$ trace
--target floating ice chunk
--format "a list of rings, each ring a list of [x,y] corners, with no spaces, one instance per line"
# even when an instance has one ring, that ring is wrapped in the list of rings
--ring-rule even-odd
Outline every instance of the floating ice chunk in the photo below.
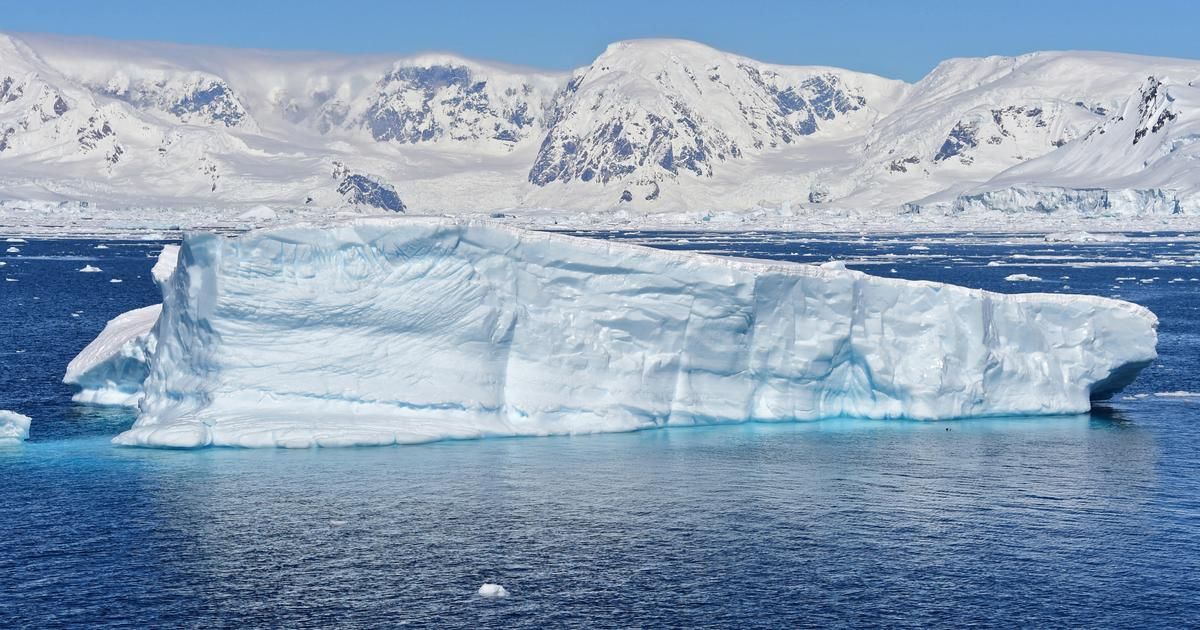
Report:
[[[148,373],[148,362],[156,343],[152,330],[161,312],[161,305],[153,305],[122,314],[109,321],[101,333],[68,364],[63,382],[79,388],[72,400],[89,404],[135,406],[142,395],[142,384]]]
[[[1200,398],[1200,393],[1184,391],[1169,391],[1167,392],[1157,392],[1153,395],[1157,397],[1180,398]]]
[[[110,248],[107,245],[103,244],[97,244],[94,248],[94,249],[99,250],[105,250]]]
[[[79,272],[88,273],[97,273],[102,272],[101,268],[88,264],[78,270]]]
[[[1019,273],[1017,274],[1012,274],[1005,277],[1005,280],[1011,282],[1038,282],[1042,281],[1042,278],[1026,274]]]
[[[22,441],[27,439],[31,422],[30,417],[8,410],[0,410],[0,442],[11,441]]]
[[[143,400],[135,426],[114,440],[120,444],[189,447],[212,445],[301,447],[409,443],[448,438],[586,433],[717,422],[799,420],[835,417],[943,419],[967,416],[1081,413],[1128,384],[1155,356],[1157,318],[1141,306],[1100,297],[1044,294],[1005,295],[935,283],[875,277],[856,271],[656,250],[627,244],[526,231],[487,222],[433,218],[374,218],[322,226],[302,225],[255,231],[236,238],[194,234],[184,241],[177,269],[167,283]]]
[[[926,246],[920,245],[914,245],[909,248],[909,250],[914,251],[929,251],[930,248]]]
[[[99,336],[74,358],[68,366],[62,382],[78,387],[73,400],[90,404],[135,406],[142,397],[142,384],[148,373],[148,362],[157,344],[153,331],[161,311],[161,304],[138,309],[120,315],[109,322]],[[165,245],[152,269],[153,280],[161,287],[169,280],[175,268],[179,253],[179,245]],[[121,282],[115,278],[109,282]]]
[[[1120,242],[1128,240],[1124,234],[1097,234],[1084,231],[1077,231],[1073,232],[1059,232],[1047,234],[1044,238],[1044,241],[1053,243],[1057,242],[1078,243],[1103,242]]]
[[[122,279],[118,278],[113,278],[108,282],[113,283],[121,283],[122,281]]]
[[[989,261],[986,266],[991,267],[995,267],[1004,265],[1004,263],[1000,261],[992,260],[994,261]]]
[[[484,583],[478,590],[478,596],[486,598],[501,598],[508,597],[509,593],[502,585],[489,583]]]
[[[10,243],[27,243],[27,239],[14,237],[15,238],[9,238],[5,239],[5,242]]]
[[[6,248],[6,253],[18,253],[22,250],[14,246]]]

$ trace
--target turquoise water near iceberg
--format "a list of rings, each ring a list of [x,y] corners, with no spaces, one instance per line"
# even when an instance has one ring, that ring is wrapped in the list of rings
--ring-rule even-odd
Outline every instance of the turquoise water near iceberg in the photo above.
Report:
[[[445,442],[418,446],[294,451],[217,449],[170,451],[118,448],[107,441],[133,421],[130,412],[72,404],[69,389],[57,382],[67,362],[113,315],[157,300],[148,272],[159,244],[134,242],[36,241],[2,257],[0,296],[0,408],[19,410],[35,419],[29,442],[0,448],[0,627],[111,626],[755,627],[906,626],[1185,626],[1200,623],[1200,355],[1200,245],[1187,235],[1144,235],[1131,243],[1049,244],[1013,236],[897,237],[604,233],[664,247],[817,262],[837,257],[875,274],[939,280],[1003,291],[1068,291],[1120,296],[1150,306],[1161,318],[1160,358],[1127,392],[1089,415],[923,423],[854,420],[684,428],[610,435]],[[504,584],[511,597],[491,601],[474,595],[483,582]],[[1039,283],[1007,282],[1015,272],[1043,278]],[[86,263],[104,271],[77,273]]]

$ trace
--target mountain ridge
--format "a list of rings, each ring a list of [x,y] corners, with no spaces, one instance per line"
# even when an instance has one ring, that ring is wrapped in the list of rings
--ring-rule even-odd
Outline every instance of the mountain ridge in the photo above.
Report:
[[[765,63],[682,39],[627,40],[610,44],[590,65],[571,71],[542,71],[439,52],[396,56],[248,50],[169,44],[0,33],[0,199],[93,203],[109,206],[272,205],[311,211],[485,212],[551,208],[571,211],[660,213],[702,209],[739,210],[766,206],[871,208],[940,207],[964,193],[1019,185],[1019,165],[1057,155],[1122,110],[1149,76],[1179,84],[1200,76],[1200,61],[1095,52],[1055,52],[945,60],[916,84],[838,68]],[[1184,210],[1199,206],[1200,178],[1178,167],[1153,185],[1178,192]],[[1196,115],[1187,98],[1183,120]],[[387,198],[380,207],[363,200]],[[364,196],[362,190],[394,192]]]

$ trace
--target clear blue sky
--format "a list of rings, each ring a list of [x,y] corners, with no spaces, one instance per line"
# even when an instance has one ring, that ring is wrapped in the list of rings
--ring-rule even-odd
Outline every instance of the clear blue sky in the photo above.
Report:
[[[697,40],[725,50],[776,63],[835,65],[913,81],[947,57],[1018,53],[1049,49],[1088,49],[1200,58],[1200,0],[1108,1],[1019,0],[795,1],[666,1],[642,0],[473,1],[293,0],[285,3],[248,0],[55,0],[51,2],[0,2],[0,30],[68,34],[261,48],[404,53],[443,49],[474,57],[547,68],[570,68],[585,65],[613,40],[646,37],[677,37]]]

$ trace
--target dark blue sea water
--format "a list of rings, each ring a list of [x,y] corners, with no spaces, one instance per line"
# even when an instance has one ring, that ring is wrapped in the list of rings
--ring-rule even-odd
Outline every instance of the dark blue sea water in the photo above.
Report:
[[[1200,389],[1200,241],[1147,234],[1133,243],[1069,245],[1009,237],[879,237],[620,233],[592,235],[640,240],[657,246],[816,262],[839,257],[875,274],[946,281],[1001,291],[1067,291],[1120,296],[1149,306],[1161,317],[1160,359],[1122,396],[1089,416],[922,422],[841,421],[709,427],[597,436],[469,441],[399,447],[299,451],[237,450],[160,451],[113,447],[108,439],[133,421],[129,412],[74,405],[59,380],[66,363],[114,314],[158,300],[148,273],[159,244],[139,242],[35,241],[1,257],[0,306],[0,408],[19,410],[35,419],[28,443],[0,448],[0,627],[186,626],[685,627],[975,626],[980,627],[1184,627],[1200,621],[1200,397],[1155,395]],[[499,601],[477,598],[474,591],[485,581],[503,584],[512,595]],[[1005,282],[1013,272],[1039,276],[1042,283]],[[77,273],[86,263],[103,268],[103,273]]]

